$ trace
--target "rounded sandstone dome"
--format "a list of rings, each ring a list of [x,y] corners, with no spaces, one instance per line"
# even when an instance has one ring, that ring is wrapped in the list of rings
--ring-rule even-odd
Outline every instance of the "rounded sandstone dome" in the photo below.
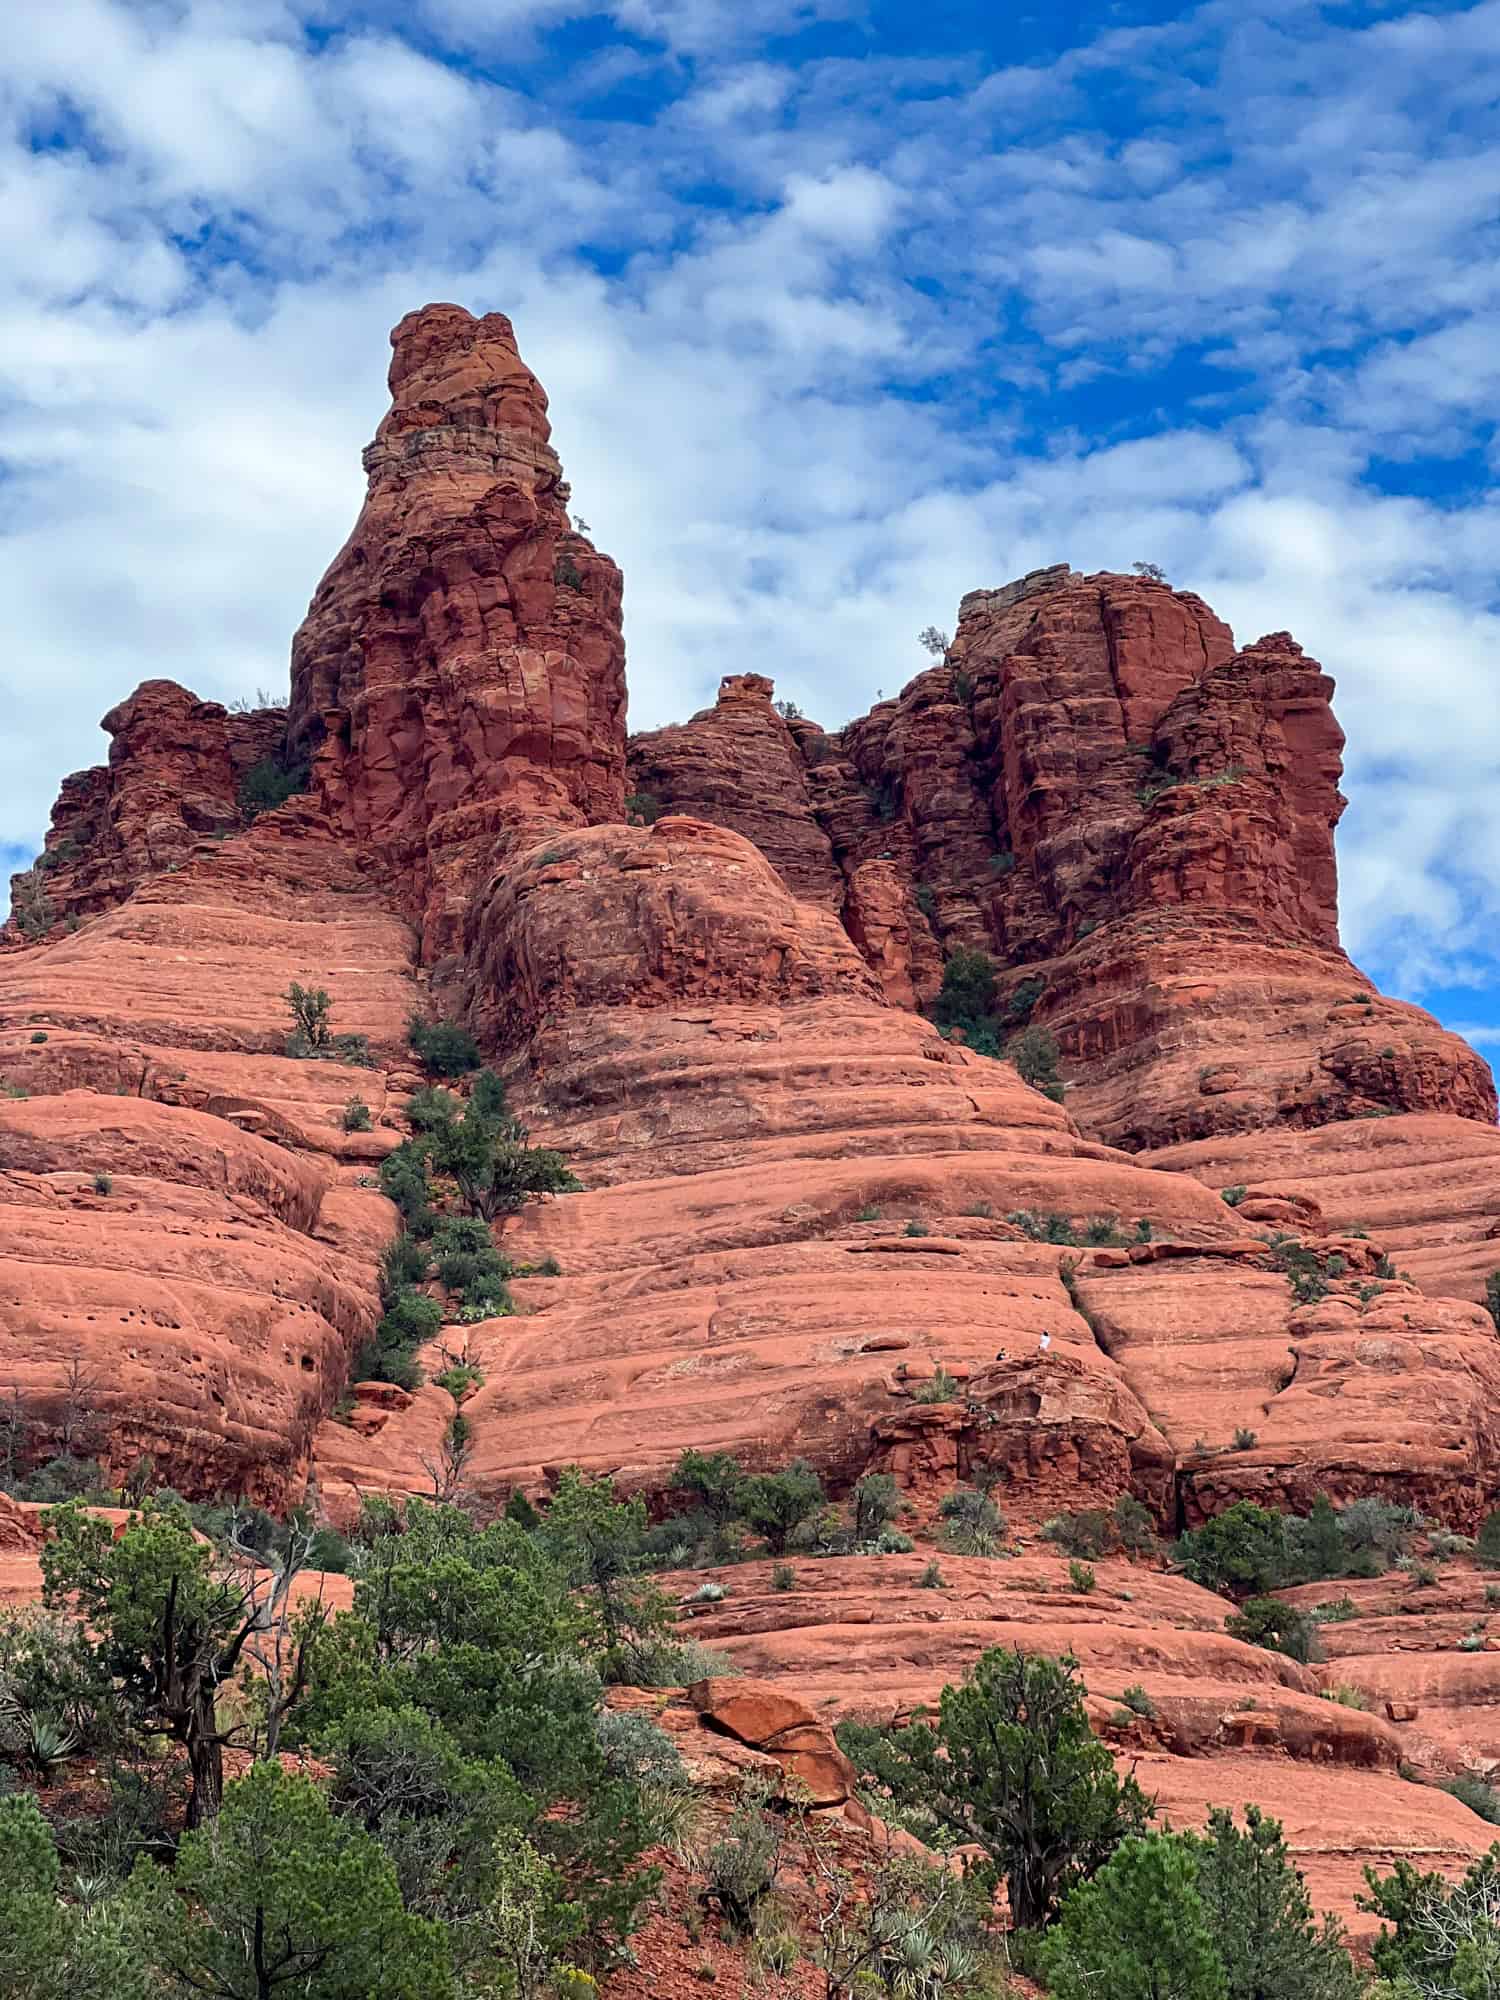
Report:
[[[831,912],[793,898],[774,869],[750,842],[729,830],[683,816],[670,816],[648,827],[609,825],[561,833],[507,862],[474,898],[469,923],[470,1016],[501,1041],[511,1041],[558,1014],[597,1006],[657,1007],[678,1000],[780,1004],[836,995],[883,1003],[879,983]]]

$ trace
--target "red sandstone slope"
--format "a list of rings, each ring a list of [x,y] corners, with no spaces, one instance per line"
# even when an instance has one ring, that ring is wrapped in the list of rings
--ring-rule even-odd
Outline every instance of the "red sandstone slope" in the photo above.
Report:
[[[406,1014],[430,1000],[469,1019],[541,1139],[564,1150],[586,1191],[526,1209],[504,1232],[508,1250],[561,1271],[516,1282],[517,1315],[446,1330],[427,1360],[462,1351],[485,1377],[468,1401],[476,1492],[491,1505],[575,1461],[659,1492],[684,1446],[730,1449],[763,1466],[805,1453],[839,1491],[868,1467],[893,1470],[921,1517],[983,1458],[1015,1527],[1134,1492],[1168,1529],[1245,1495],[1284,1505],[1386,1492],[1469,1528],[1500,1496],[1500,1343],[1478,1297],[1500,1181],[1493,1087],[1483,1061],[1415,1009],[1378,997],[1337,948],[1332,849],[1341,745],[1325,678],[1283,634],[1242,651],[1200,601],[1149,582],[1052,570],[967,600],[948,660],[836,736],[774,710],[769,681],[740,676],[701,717],[625,748],[619,573],[570,528],[541,393],[503,317],[429,306],[395,330],[391,408],[368,455],[369,499],[296,638],[291,711],[239,717],[157,682],[115,710],[110,768],[68,782],[49,837],[52,927],[0,954],[0,1161],[0,1389],[19,1388],[36,1456],[75,1436],[78,1371],[89,1384],[87,1442],[118,1476],[144,1451],[176,1486],[351,1510],[360,1490],[418,1491],[455,1404],[443,1388],[365,1390],[350,1423],[335,1414],[350,1362],[377,1315],[376,1262],[396,1223],[371,1170],[404,1130]],[[1145,1571],[1083,1609],[1058,1602],[1059,1577],[998,1562],[964,1566],[952,1597],[828,1562],[794,1593],[759,1594],[721,1635],[752,1666],[841,1707],[851,1675],[896,1699],[931,1690],[999,1634],[1077,1645],[1097,1690],[1156,1675],[1166,1733],[1148,1746],[1154,1784],[1185,1813],[1212,1799],[1300,1800],[1286,1757],[1350,1766],[1317,1779],[1344,1886],[1360,1852],[1464,1853],[1485,1842],[1472,1815],[1393,1776],[1389,1735],[1222,1634],[1223,1608]],[[985,944],[1013,982],[1037,976],[1071,1089],[1059,1107],[919,1016],[954,943]],[[285,1057],[289,981],[329,987],[338,1030],[370,1038],[372,1068]],[[243,829],[235,800],[245,769],[282,745],[312,758],[311,791]],[[1325,1298],[1300,1306],[1262,1238],[1290,1225],[1344,1263]],[[1116,1239],[1091,1248],[1033,1241],[1012,1214],[1054,1212]],[[1238,1729],[1246,1688],[1275,1685],[1276,1736]],[[1437,1667],[1449,1736],[1486,1745]],[[345,1133],[343,1104],[359,1095],[375,1129]],[[957,1393],[920,1400],[941,1365]]]

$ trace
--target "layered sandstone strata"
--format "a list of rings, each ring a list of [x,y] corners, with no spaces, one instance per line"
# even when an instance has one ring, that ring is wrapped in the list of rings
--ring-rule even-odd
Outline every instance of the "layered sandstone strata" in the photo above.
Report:
[[[1097,1136],[1131,1148],[1278,1124],[1308,1127],[1371,1111],[1445,1111],[1493,1125],[1497,1102],[1487,1064],[1421,1010],[1382,998],[1338,947],[1333,833],[1344,803],[1338,789],[1343,738],[1330,709],[1332,683],[1284,632],[1237,652],[1230,632],[1197,597],[1139,578],[1076,575],[1063,566],[966,597],[946,660],[836,735],[773,712],[770,684],[751,676],[726,682],[716,709],[631,743],[632,781],[676,810],[708,817],[756,840],[790,885],[834,906],[897,1005],[930,1001],[953,948],[978,945],[997,959],[1004,988],[1041,981],[1035,1020],[1058,1038],[1076,1117]]]
[[[928,1698],[998,1639],[1078,1654],[1099,1724],[1179,1820],[1217,1800],[1255,1798],[1286,1817],[1319,1899],[1347,1906],[1360,1863],[1405,1853],[1457,1867],[1489,1834],[1458,1802],[1397,1775],[1403,1759],[1437,1775],[1495,1763],[1482,1651],[1456,1656],[1455,1620],[1484,1615],[1471,1579],[1416,1619],[1392,1578],[1338,1630],[1335,1661],[1315,1673],[1228,1637],[1223,1602],[1148,1568],[1105,1562],[1091,1591],[1033,1539],[1048,1515],[1136,1495],[1168,1533],[1243,1496],[1286,1507],[1379,1492],[1469,1529],[1500,1497],[1500,1338],[1480,1305],[1500,1166],[1487,1068],[1426,1015],[1378,996],[1337,947],[1332,846],[1341,750],[1326,677],[1282,634],[1242,650],[1199,599],[1143,580],[1051,570],[968,598],[948,658],[837,735],[776,708],[764,677],[732,676],[710,711],[624,747],[618,572],[571,527],[542,397],[505,319],[436,306],[401,322],[365,508],[296,638],[290,755],[311,754],[310,791],[241,831],[237,792],[247,765],[281,749],[282,715],[237,717],[156,683],[116,710],[110,770],[70,782],[50,839],[59,911],[81,922],[0,957],[0,1382],[19,1391],[30,1462],[61,1447],[99,1453],[116,1479],[144,1455],[177,1487],[352,1514],[362,1493],[427,1491],[456,1402],[438,1383],[340,1392],[378,1313],[378,1259],[397,1222],[373,1181],[418,1081],[403,1044],[413,1006],[463,1012],[539,1140],[564,1151],[584,1191],[528,1207],[499,1233],[519,1264],[514,1315],[446,1329],[422,1359],[471,1362],[469,1491],[485,1507],[581,1463],[665,1504],[682,1449],[732,1449],[751,1467],[810,1457],[839,1496],[867,1469],[891,1470],[925,1537],[943,1492],[983,1471],[1025,1549],[1019,1558],[942,1558],[946,1589],[922,1581],[927,1556],[798,1562],[790,1592],[752,1563],[692,1626],[814,1722],[820,1782],[844,1784],[823,1727],[834,1714]],[[1067,1102],[1057,1105],[920,1017],[955,944],[983,945],[1061,1043]],[[329,988],[337,1031],[368,1038],[369,1067],[286,1057],[290,981]],[[1429,1715],[1380,1715],[1398,1611]],[[1328,1281],[1304,1302],[1265,1241],[1280,1229],[1303,1237]],[[1320,1698],[1335,1670],[1375,1704],[1367,1714]],[[1156,1717],[1117,1720],[1127,1686],[1144,1686]],[[373,1128],[344,1129],[355,1096]]]
[[[395,1223],[389,1203],[362,1182],[398,1136],[388,1129],[387,1071],[414,999],[408,933],[306,804],[299,801],[49,943],[0,959],[0,1379],[23,1409],[22,1463],[35,1463],[59,1450],[99,1457],[116,1481],[147,1456],[161,1479],[192,1495],[241,1494],[282,1507],[304,1494],[312,1438],[378,1315],[375,1262]],[[369,1038],[374,1067],[289,1059],[281,1052],[292,1024],[283,996],[292,980],[331,990],[337,1029]],[[374,1130],[345,1133],[343,1107],[356,1096],[370,1107]]]

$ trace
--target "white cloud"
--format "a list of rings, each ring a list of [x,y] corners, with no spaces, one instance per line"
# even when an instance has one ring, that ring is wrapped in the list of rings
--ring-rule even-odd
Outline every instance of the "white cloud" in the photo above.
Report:
[[[1341,839],[1347,936],[1408,983],[1473,975],[1500,917],[1500,707],[1493,699],[1500,508],[1379,492],[1367,459],[1479,445],[1494,397],[1498,152],[1487,129],[1486,66],[1500,42],[1500,1],[1339,31],[1313,0],[1228,0],[1068,52],[1048,67],[896,56],[867,35],[867,58],[794,65],[767,38],[862,14],[853,0],[424,0],[419,21],[392,0],[22,0],[0,87],[0,454],[0,586],[9,610],[0,843],[34,845],[60,774],[102,752],[92,719],[150,673],[224,697],[283,679],[289,637],[360,501],[359,451],[382,412],[386,327],[427,297],[510,311],[548,394],[579,507],[626,570],[633,718],[642,726],[687,713],[734,667],[767,670],[810,712],[837,723],[917,670],[916,629],[950,622],[960,594],[1062,558],[1084,569],[1158,560],[1250,637],[1287,625],[1338,677],[1353,800]],[[580,114],[592,91],[653,80],[662,102],[649,127]],[[604,13],[617,33],[562,69],[550,31]],[[1091,91],[1137,87],[1131,131],[1095,118]],[[1185,355],[1190,390],[1162,371]]]

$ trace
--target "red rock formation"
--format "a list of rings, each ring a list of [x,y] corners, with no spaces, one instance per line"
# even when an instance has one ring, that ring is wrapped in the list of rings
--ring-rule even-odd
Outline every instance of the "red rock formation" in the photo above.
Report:
[[[1074,1111],[1087,1130],[1129,1148],[1276,1124],[1310,1127],[1373,1110],[1445,1111],[1493,1125],[1497,1102],[1487,1065],[1420,1010],[1381,998],[1338,948],[1333,831],[1340,813],[1341,734],[1328,706],[1333,684],[1285,633],[1241,650],[1199,598],[1141,578],[1077,576],[1062,566],[966,598],[947,659],[833,737],[804,722],[778,728],[765,681],[728,682],[718,710],[636,742],[631,759],[661,797],[755,839],[798,892],[812,874],[823,898],[823,842],[844,878],[830,899],[896,1004],[931,998],[953,946],[978,945],[994,954],[1009,986],[1039,978],[1047,988],[1033,1018],[1058,1038]],[[794,734],[807,770],[783,779],[775,807],[766,804]]]
[[[801,747],[810,738],[777,712],[772,703],[773,683],[760,674],[725,676],[714,709],[699,712],[689,721],[629,740],[629,781],[638,812],[684,811],[744,835],[768,858],[795,897],[839,906],[843,886],[828,836],[814,816],[808,793],[809,773]]]
[[[569,490],[549,441],[546,394],[519,356],[510,320],[496,312],[477,319],[455,305],[433,305],[408,315],[392,333],[391,408],[365,455],[369,491],[354,532],[322,580],[293,645],[292,741],[317,753],[317,781],[337,824],[393,880],[402,908],[420,925],[428,960],[453,949],[469,892],[502,834],[511,839],[624,815],[624,697],[620,572],[568,523]]]
[[[1428,1295],[1482,1301],[1489,1275],[1500,1267],[1500,1131],[1471,1119],[1430,1114],[1349,1120],[1304,1133],[1278,1129],[1227,1135],[1166,1148],[1143,1158],[1170,1170],[1188,1172],[1212,1187],[1247,1190],[1236,1212],[1295,1233],[1367,1234],[1378,1240],[1404,1278],[1409,1275]]]
[[[683,1448],[730,1449],[758,1468],[807,1455],[839,1495],[871,1467],[893,1471],[923,1547],[906,1557],[794,1558],[790,1591],[759,1561],[735,1567],[724,1602],[684,1605],[683,1620],[755,1677],[710,1685],[666,1717],[720,1790],[746,1769],[793,1771],[829,1811],[848,1803],[849,1773],[827,1730],[842,1712],[904,1713],[1000,1641],[1077,1654],[1095,1723],[1181,1823],[1222,1799],[1254,1798],[1284,1816],[1317,1898],[1347,1911],[1360,1863],[1409,1853],[1455,1868],[1490,1835],[1457,1801],[1397,1775],[1500,1765],[1488,1655],[1465,1642],[1488,1601],[1471,1570],[1414,1605],[1417,1577],[1364,1584],[1317,1670],[1230,1638],[1226,1603],[1150,1566],[1101,1561],[1094,1583],[1031,1543],[1050,1514],[1137,1495],[1167,1532],[1244,1496],[1283,1506],[1385,1493],[1468,1529],[1500,1498],[1500,1338],[1477,1302],[1496,1251],[1500,1141],[1486,1066],[1422,1013],[1378,997],[1337,948],[1333,863],[1341,744],[1324,675],[1282,634],[1241,651],[1200,600],[1147,581],[1051,570],[967,599],[949,657],[837,736],[775,709],[764,677],[729,677],[714,709],[632,743],[626,785],[618,572],[570,528],[541,394],[504,319],[437,305],[401,322],[365,508],[295,641],[292,739],[314,754],[313,789],[242,830],[236,796],[246,768],[281,745],[282,715],[237,716],[154,682],[113,713],[110,768],[68,781],[49,836],[51,914],[82,919],[0,959],[0,1391],[19,1390],[30,1462],[67,1443],[122,1475],[140,1454],[191,1495],[230,1490],[347,1519],[363,1491],[424,1491],[455,1402],[435,1381],[338,1397],[378,1311],[377,1263],[396,1217],[372,1181],[416,1082],[402,1039],[425,957],[505,1073],[537,1139],[563,1149],[585,1191],[528,1207],[505,1227],[517,1313],[444,1331],[423,1359],[468,1358],[472,1497],[490,1507],[576,1462],[664,1499]],[[985,945],[1009,986],[1036,977],[1071,1087],[1061,1107],[919,1018],[954,943]],[[983,1471],[1020,1553],[931,1562],[940,1496]],[[370,1067],[286,1058],[290,980],[330,988],[337,1030],[368,1038]],[[0,1596],[36,1592],[35,1528],[0,1499]],[[1329,1273],[1322,1296],[1299,1300],[1262,1240],[1277,1228],[1305,1236]],[[1389,1715],[1322,1699],[1346,1681]],[[342,1129],[356,1095],[373,1129]],[[1137,1683],[1155,1714],[1120,1710]]]
[[[274,708],[234,714],[215,702],[204,702],[171,681],[147,681],[103,718],[102,726],[112,739],[108,765],[79,772],[64,780],[41,857],[30,872],[12,878],[12,915],[0,938],[14,946],[44,935],[57,924],[118,905],[139,884],[213,850],[213,844],[244,825],[238,791],[249,770],[278,753],[284,739],[286,716]]]
[[[1409,1780],[1413,1764],[1437,1776],[1495,1760],[1493,1713],[1483,1706],[1500,1682],[1500,1654],[1448,1652],[1482,1605],[1481,1584],[1471,1573],[1437,1593],[1428,1617],[1381,1617],[1383,1611],[1413,1612],[1409,1578],[1310,1587],[1291,1595],[1309,1605],[1352,1592],[1358,1616],[1322,1628],[1333,1658],[1313,1669],[1227,1636],[1222,1626],[1234,1607],[1178,1577],[1118,1559],[1093,1563],[1094,1585],[1083,1592],[1059,1557],[1030,1551],[1000,1561],[941,1555],[939,1588],[922,1581],[931,1556],[921,1549],[907,1556],[798,1559],[790,1590],[775,1587],[767,1561],[712,1572],[727,1590],[718,1603],[686,1603],[692,1634],[730,1655],[767,1707],[784,1693],[825,1724],[851,1714],[882,1723],[903,1718],[995,1644],[1073,1656],[1080,1662],[1092,1720],[1175,1826],[1200,1824],[1212,1806],[1254,1801],[1279,1818],[1317,1906],[1334,1909],[1365,1940],[1376,1926],[1354,1906],[1366,1864],[1385,1872],[1398,1857],[1453,1875],[1488,1846],[1492,1830],[1449,1794]],[[1374,1711],[1389,1689],[1412,1689],[1418,1714],[1395,1723]],[[1371,1701],[1370,1711],[1321,1698],[1324,1687],[1350,1689]],[[1145,1693],[1149,1715],[1121,1708],[1129,1687]],[[1386,1649],[1399,1638],[1415,1653],[1393,1660]],[[705,1580],[696,1570],[680,1580],[686,1593]]]
[[[117,1480],[144,1454],[162,1478],[190,1495],[241,1494],[281,1507],[303,1494],[311,1439],[378,1315],[374,1267],[395,1215],[381,1194],[359,1185],[395,1133],[344,1134],[341,1111],[357,1095],[380,1120],[388,1104],[385,1072],[282,1055],[291,1022],[282,996],[291,979],[331,989],[337,1030],[368,1036],[375,1051],[398,1044],[413,1001],[407,928],[379,902],[304,800],[138,889],[126,903],[50,943],[0,958],[0,1386],[20,1392],[25,1415],[24,1464],[64,1446],[101,1459]]]

